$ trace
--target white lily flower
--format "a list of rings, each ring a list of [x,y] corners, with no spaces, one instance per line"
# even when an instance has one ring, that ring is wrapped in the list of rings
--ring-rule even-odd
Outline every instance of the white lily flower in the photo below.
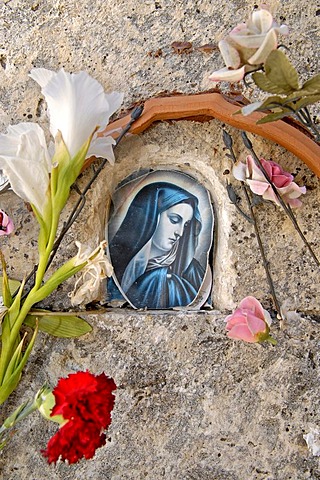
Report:
[[[112,114],[119,108],[123,100],[123,94],[116,92],[106,94],[99,82],[83,71],[76,74],[65,72],[62,68],[58,73],[42,68],[31,69],[30,77],[36,81],[40,86],[47,103],[50,120],[50,131],[55,139],[59,130],[72,158],[95,131],[96,131],[86,156],[103,156],[113,162],[114,158],[112,146],[116,142],[110,137],[97,137],[98,132],[106,127]]]
[[[13,126],[8,126],[8,134],[0,134],[0,168],[9,179],[13,191],[24,200],[35,206],[38,211],[42,214],[46,203],[47,193],[49,185],[49,174],[51,170],[51,159],[47,147],[44,133],[39,125],[32,123],[21,123]]]
[[[91,248],[81,244],[80,242],[76,242],[78,249],[78,253],[75,260],[75,266],[79,265],[82,263],[87,262],[81,273],[81,277],[77,280],[73,291],[70,295],[72,305],[86,304],[99,298],[101,285],[101,281],[107,277],[111,276],[113,272],[113,268],[105,252],[106,243],[104,240],[96,249],[92,251]]]

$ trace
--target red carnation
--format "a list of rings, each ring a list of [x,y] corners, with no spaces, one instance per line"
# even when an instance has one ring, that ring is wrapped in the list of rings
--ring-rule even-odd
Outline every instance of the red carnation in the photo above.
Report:
[[[117,389],[113,379],[109,378],[103,373],[100,375],[96,376],[87,371],[71,374],[66,378],[60,379],[57,385],[53,391],[55,398],[55,405],[52,410],[51,416],[62,415],[64,419],[68,420],[53,437],[49,441],[46,450],[42,452],[44,456],[48,458],[49,463],[56,462],[59,458],[74,463],[83,458],[89,459],[93,457],[96,449],[105,444],[105,434],[101,432],[107,429],[111,422],[111,412],[113,408],[115,398],[111,391]]]
[[[46,450],[42,452],[44,456],[48,458],[48,463],[56,463],[59,458],[63,461],[67,460],[71,464],[75,463],[82,458],[91,459],[94,455],[96,449],[104,445],[106,440],[105,434],[91,422],[85,422],[78,420],[70,420],[60,428],[58,432],[49,440]]]

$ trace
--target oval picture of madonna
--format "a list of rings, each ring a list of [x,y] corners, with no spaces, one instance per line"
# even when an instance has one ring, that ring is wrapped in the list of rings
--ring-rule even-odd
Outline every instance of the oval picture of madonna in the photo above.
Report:
[[[108,224],[107,233],[109,256],[114,269],[114,274],[108,285],[108,293],[110,302],[123,299],[129,302],[134,308],[165,309],[180,307],[200,308],[209,298],[211,290],[212,276],[208,261],[213,239],[213,213],[208,191],[196,180],[187,174],[175,171],[156,171],[125,180],[116,190],[113,197],[113,211]]]

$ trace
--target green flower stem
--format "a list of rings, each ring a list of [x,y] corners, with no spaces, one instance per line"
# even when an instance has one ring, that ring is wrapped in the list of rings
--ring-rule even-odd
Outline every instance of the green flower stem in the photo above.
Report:
[[[41,407],[46,397],[51,391],[47,385],[44,385],[36,394],[33,400],[30,400],[23,403],[5,420],[0,428],[0,450],[3,449],[9,438],[9,432],[16,424]]]
[[[277,345],[277,340],[275,339],[271,336],[270,336],[263,341],[265,341],[271,343],[273,345]]]
[[[65,267],[64,275],[57,275],[58,271],[53,274],[44,285],[42,285],[43,279],[46,272],[49,260],[55,240],[58,227],[61,209],[56,209],[54,203],[49,210],[52,212],[49,229],[46,222],[39,222],[40,226],[39,238],[43,239],[47,238],[46,245],[39,248],[39,262],[36,274],[34,286],[26,296],[22,305],[20,304],[22,291],[15,298],[6,316],[3,327],[1,352],[0,359],[0,385],[3,385],[5,379],[11,373],[8,370],[11,360],[15,353],[20,341],[20,331],[22,324],[33,305],[52,293],[57,286],[82,268],[84,264],[75,269],[73,263],[69,265],[69,269]],[[22,354],[17,353],[17,358],[18,364]]]
[[[46,283],[39,288],[34,286],[25,299],[16,317],[12,319],[11,315],[12,313],[11,309],[16,310],[15,302],[20,302],[20,295],[16,296],[13,304],[10,308],[7,314],[3,325],[2,344],[0,360],[0,389],[4,382],[4,380],[11,374],[8,370],[10,363],[20,341],[20,330],[23,322],[34,304],[37,303],[49,295],[64,281],[72,276],[83,268],[86,263],[87,262],[74,266],[74,258],[54,272],[52,276],[48,279]],[[9,327],[11,323],[12,328]],[[18,360],[22,357],[20,356]]]
[[[2,342],[1,348],[0,363],[0,386],[3,384],[6,373],[12,357],[16,348],[16,347],[20,340],[20,329],[23,322],[25,318],[32,306],[32,300],[30,301],[31,291],[26,300],[22,306],[18,314],[15,318],[12,318],[11,313],[11,306],[8,312],[3,323]],[[12,326],[10,329],[10,323]]]
[[[38,268],[36,273],[35,284],[33,288],[30,292],[31,293],[34,289],[38,290],[40,287],[47,269],[47,266],[57,232],[60,215],[61,212],[55,212],[53,205],[52,211],[53,211],[49,238],[47,242],[46,248],[43,253],[39,252],[39,261]]]

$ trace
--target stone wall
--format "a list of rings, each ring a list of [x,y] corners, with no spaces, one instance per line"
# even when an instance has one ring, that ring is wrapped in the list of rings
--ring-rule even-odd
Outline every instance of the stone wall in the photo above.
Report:
[[[117,149],[115,166],[108,165],[89,193],[87,204],[77,222],[66,236],[53,267],[75,254],[74,239],[94,245],[103,237],[110,196],[118,183],[138,168],[174,168],[191,173],[202,182],[211,193],[216,214],[216,253],[214,261],[213,310],[198,312],[143,312],[114,310],[85,316],[94,328],[92,333],[75,340],[59,340],[40,333],[19,387],[1,411],[1,419],[23,400],[31,397],[45,381],[54,385],[59,377],[84,369],[113,376],[118,387],[107,446],[97,451],[95,459],[72,466],[48,466],[40,454],[56,427],[34,414],[20,426],[0,458],[0,478],[4,480],[51,478],[89,480],[111,479],[266,480],[320,479],[319,459],[309,451],[303,436],[319,427],[319,273],[293,228],[279,208],[268,205],[259,206],[259,222],[276,289],[281,303],[298,312],[290,315],[285,325],[274,322],[273,333],[278,345],[251,345],[229,340],[225,334],[223,320],[244,296],[255,295],[269,310],[273,307],[253,229],[237,212],[227,196],[226,183],[233,181],[228,171],[231,166],[222,141],[222,126],[234,137],[236,151],[242,158],[246,154],[238,131],[213,119],[205,122],[187,121],[156,123],[140,136],[127,136]],[[212,87],[207,78],[212,71],[222,67],[222,59],[217,49],[207,53],[197,47],[216,42],[233,26],[247,17],[255,3],[240,0],[223,3],[215,1],[99,1],[94,2],[8,0],[1,3],[0,48],[0,124],[3,132],[10,123],[31,120],[48,129],[45,105],[36,84],[27,76],[33,66],[72,71],[85,70],[102,83],[106,90],[117,90],[125,93],[124,112],[136,102],[166,92],[199,93]],[[319,6],[303,0],[269,2],[278,21],[290,25],[290,57],[304,80],[319,70]],[[295,175],[296,182],[307,187],[302,207],[297,213],[298,222],[319,256],[319,179],[299,159],[273,142],[251,135],[257,153],[276,161]],[[0,196],[0,206],[14,217],[16,228],[14,235],[0,241],[12,277],[22,278],[36,261],[37,224],[22,201],[10,191]],[[46,301],[52,309],[70,308],[68,295],[74,280],[68,282]],[[190,53],[177,54],[171,45],[175,41],[188,41],[193,44]],[[95,165],[84,172],[78,183],[80,189],[91,176]],[[70,199],[69,210],[78,196],[74,191]],[[243,94],[256,96],[256,92],[246,89]]]

